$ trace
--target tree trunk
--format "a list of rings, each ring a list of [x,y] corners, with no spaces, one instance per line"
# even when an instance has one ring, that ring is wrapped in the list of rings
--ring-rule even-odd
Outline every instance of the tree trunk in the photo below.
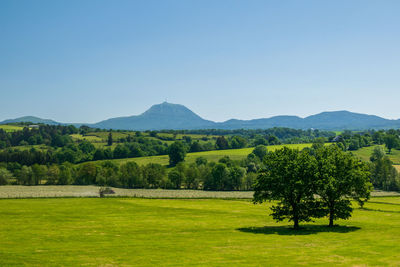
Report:
[[[299,219],[297,206],[296,204],[292,204],[293,214],[294,229],[297,229],[295,230],[299,229]]]
[[[333,222],[334,224],[334,209],[333,204],[330,208],[329,217],[329,227],[333,227],[334,226]]]
[[[299,222],[298,218],[294,218],[294,228],[295,230],[299,229]]]

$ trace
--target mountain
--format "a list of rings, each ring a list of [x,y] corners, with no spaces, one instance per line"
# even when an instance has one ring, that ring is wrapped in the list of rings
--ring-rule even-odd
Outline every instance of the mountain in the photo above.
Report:
[[[285,127],[299,129],[311,129],[309,128],[328,130],[342,130],[346,129],[353,130],[378,129],[393,128],[400,128],[400,120],[389,120],[373,115],[360,114],[347,111],[334,111],[330,112],[324,112],[304,118],[293,116],[277,116],[264,119],[246,120],[248,121],[230,120],[225,122],[220,125],[220,128],[227,129],[236,129],[240,128],[249,129],[262,129],[276,127]]]
[[[215,122],[209,121],[202,118],[184,106],[165,102],[161,104],[154,105],[148,110],[140,115],[127,117],[121,117],[109,119],[89,126],[94,127],[108,129],[142,130],[151,130],[174,129],[195,129],[214,128],[216,124]]]
[[[295,116],[274,116],[276,117],[258,119],[248,120],[240,120],[232,119],[218,124],[217,128],[222,129],[263,129],[277,127],[300,128],[302,128],[302,118]]]
[[[304,119],[304,124],[305,128],[335,129],[371,129],[394,128],[400,128],[400,120],[390,120],[386,119],[373,115],[369,115],[357,113],[353,113],[348,111],[335,111],[333,112],[323,112],[316,115],[309,116]]]
[[[344,111],[338,111],[324,112],[304,118],[293,116],[276,116],[269,118],[265,118],[249,120],[241,120],[233,119],[222,122],[215,122],[208,120],[202,118],[189,109],[182,105],[164,102],[153,106],[142,114],[134,116],[113,118],[93,124],[85,124],[91,127],[106,129],[137,130],[189,129],[265,129],[275,127],[284,127],[298,129],[312,129],[310,128],[325,130],[354,130],[377,129],[400,128],[400,120],[390,120],[373,115],[369,115]],[[42,123],[54,125],[60,124],[67,125],[66,123],[61,123],[51,120],[46,120],[35,117],[23,117],[12,120],[7,120],[0,123],[1,124],[16,122],[23,122]],[[84,124],[70,124],[78,127]]]
[[[342,130],[346,129],[353,130],[396,128],[400,128],[400,120],[389,120],[377,116],[348,112],[350,111],[340,111],[324,112],[304,118],[293,116],[276,116],[269,118],[265,118],[249,120],[241,120],[233,119],[218,123],[204,119],[182,105],[168,103],[164,103],[152,106],[149,110],[138,116],[123,117],[115,118],[99,122],[90,126],[99,128],[110,129],[141,130],[181,129],[263,129],[275,127],[285,127],[299,129],[308,129],[312,128],[326,130]]]
[[[25,122],[29,122],[37,124],[42,123],[40,124],[57,125],[61,124],[57,122],[49,119],[44,119],[32,116],[23,116],[25,117],[21,117],[14,119],[10,119],[0,122],[0,124],[16,123]]]

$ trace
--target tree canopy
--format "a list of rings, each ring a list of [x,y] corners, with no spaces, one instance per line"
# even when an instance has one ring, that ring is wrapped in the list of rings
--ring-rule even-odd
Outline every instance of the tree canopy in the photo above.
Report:
[[[176,141],[169,147],[168,156],[169,154],[169,160],[170,166],[174,166],[180,162],[184,161],[184,159],[186,155],[186,151],[185,147],[182,142]]]
[[[315,193],[319,196],[325,210],[329,217],[329,226],[333,226],[334,219],[348,219],[351,215],[352,210],[350,198],[357,200],[361,205],[364,201],[369,199],[372,188],[370,181],[370,173],[368,164],[360,161],[350,154],[343,151],[338,147],[334,146],[323,147],[319,148],[315,153],[318,166],[316,170],[316,189]]]
[[[343,151],[335,145],[327,147],[318,146],[314,149],[300,150],[285,148],[268,153],[265,157],[265,169],[259,172],[255,185],[254,202],[261,203],[267,200],[278,200],[277,204],[272,206],[272,215],[275,220],[280,221],[286,219],[293,221],[295,230],[299,228],[299,221],[309,221],[313,218],[317,218],[329,215],[329,226],[333,226],[334,219],[349,219],[352,211],[350,199],[356,199],[360,204],[369,199],[371,188],[369,165],[360,161],[349,153]]]
[[[293,221],[295,229],[299,228],[299,221],[310,221],[316,211],[311,208],[314,198],[313,182],[315,179],[315,170],[317,166],[316,160],[306,150],[302,151],[295,149],[291,149],[284,147],[283,149],[277,150],[266,155],[265,159],[266,165],[265,170],[261,171],[258,177],[255,185],[254,202],[261,203],[266,200],[277,200],[280,202],[272,207],[272,215],[275,220],[280,221],[286,219]]]

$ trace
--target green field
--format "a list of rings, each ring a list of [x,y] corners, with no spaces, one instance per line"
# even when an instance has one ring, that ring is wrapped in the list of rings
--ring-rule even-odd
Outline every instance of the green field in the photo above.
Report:
[[[225,156],[229,156],[233,160],[240,160],[246,158],[248,154],[252,152],[254,148],[245,148],[241,149],[218,150],[199,152],[189,153],[186,155],[185,162],[191,163],[195,162],[196,158],[200,157],[204,157],[209,161],[217,161],[221,158]],[[140,165],[151,163],[157,163],[163,165],[169,165],[169,155],[162,155],[160,156],[143,157],[133,158],[120,159],[110,160],[118,164],[129,162],[129,161],[133,161]],[[268,151],[273,151],[281,148],[285,146],[292,148],[302,149],[306,147],[310,147],[312,144],[290,144],[286,145],[273,145],[267,147]],[[100,163],[104,161],[94,161]]]
[[[269,215],[266,205],[253,205],[249,200],[198,200],[136,199],[122,198],[18,199],[0,200],[0,266],[176,266],[241,266],[270,266],[309,265],[325,266],[329,265],[354,266],[396,266],[400,264],[400,248],[399,244],[400,222],[400,198],[396,197],[372,198],[363,209],[356,208],[352,218],[347,221],[339,221],[340,226],[330,229],[326,227],[327,219],[320,219],[314,223],[306,224],[304,229],[297,231],[289,229],[289,222],[275,223]]]
[[[22,130],[23,128],[22,126],[8,125],[0,125],[0,129],[2,129],[6,131],[7,132],[12,132]]]
[[[361,159],[366,161],[370,161],[370,157],[375,147],[378,147],[376,146],[372,146],[368,147],[364,147],[358,150],[354,151],[352,151],[353,154],[361,158]],[[400,150],[392,149],[391,153],[386,155],[392,160],[393,164],[400,165]],[[384,147],[383,144],[382,147]]]
[[[101,138],[97,136],[93,135],[86,135],[84,136],[80,134],[71,134],[73,135],[69,135],[75,140],[86,140],[90,142],[102,142],[106,143],[106,140],[104,140]]]

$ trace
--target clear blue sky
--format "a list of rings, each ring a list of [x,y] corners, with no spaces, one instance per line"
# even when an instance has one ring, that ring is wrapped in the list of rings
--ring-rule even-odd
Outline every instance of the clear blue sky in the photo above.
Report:
[[[400,1],[359,0],[327,1],[234,0],[130,1],[80,1],[41,1],[1,0],[0,5],[0,120],[27,115],[32,115],[64,122],[95,122],[112,117],[134,115],[141,113],[154,104],[165,101],[183,104],[204,118],[219,121],[232,118],[245,119],[268,117],[275,115],[298,115],[302,117],[328,110],[346,110],[377,115],[389,118],[400,118]]]

